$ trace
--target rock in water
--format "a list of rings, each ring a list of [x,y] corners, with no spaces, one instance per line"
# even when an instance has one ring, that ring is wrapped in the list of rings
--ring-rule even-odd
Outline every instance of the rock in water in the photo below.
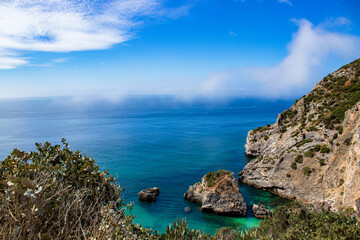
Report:
[[[191,208],[190,207],[186,207],[185,206],[184,211],[187,213],[191,212]]]
[[[255,217],[259,219],[261,219],[270,218],[271,216],[271,211],[265,207],[265,206],[261,204],[257,205],[258,204],[253,204],[252,207],[252,211]]]
[[[184,194],[184,198],[191,201],[201,204],[201,211],[206,212],[213,212],[219,215],[246,217],[247,211],[246,204],[240,192],[238,184],[235,178],[233,173],[225,170],[219,170],[215,173],[210,172],[202,178],[202,183],[199,182],[192,186],[190,186],[188,191]]]
[[[155,187],[153,188],[149,188],[145,190],[139,192],[138,195],[140,199],[140,200],[148,202],[152,202],[157,200],[156,199],[157,195],[159,195],[159,188]]]

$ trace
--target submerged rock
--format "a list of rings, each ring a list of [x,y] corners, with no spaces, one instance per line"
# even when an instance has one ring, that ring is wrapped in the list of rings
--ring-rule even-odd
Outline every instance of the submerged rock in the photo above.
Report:
[[[206,212],[213,212],[219,215],[246,217],[247,212],[246,204],[240,192],[238,184],[235,178],[233,173],[225,170],[219,170],[214,173],[210,172],[202,178],[202,183],[199,182],[192,186],[190,186],[188,191],[184,194],[184,198],[190,201],[195,202],[201,204],[201,211]]]
[[[261,219],[270,218],[271,216],[272,215],[270,210],[265,207],[265,206],[261,204],[257,205],[258,204],[253,204],[252,207],[252,211],[253,213],[256,218]]]
[[[189,207],[185,207],[184,210],[186,213],[191,212],[191,208]]]
[[[148,202],[152,202],[157,200],[156,199],[157,195],[159,195],[159,188],[155,187],[153,188],[149,188],[145,190],[139,192],[138,195],[140,199],[140,200]]]

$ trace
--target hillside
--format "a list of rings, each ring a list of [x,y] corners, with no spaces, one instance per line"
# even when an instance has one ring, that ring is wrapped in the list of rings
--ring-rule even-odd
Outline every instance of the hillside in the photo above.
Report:
[[[239,180],[247,184],[270,191],[285,198],[299,200],[328,208],[334,211],[344,208],[354,208],[356,202],[360,204],[360,85],[360,58],[323,78],[320,82],[316,84],[312,91],[295,102],[291,108],[278,115],[277,121],[273,124],[258,128],[248,133],[246,144],[246,155],[257,157],[246,165],[243,171],[239,173]]]

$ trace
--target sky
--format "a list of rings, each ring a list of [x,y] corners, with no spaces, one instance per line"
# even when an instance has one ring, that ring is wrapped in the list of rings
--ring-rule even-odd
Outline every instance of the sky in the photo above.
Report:
[[[360,1],[354,0],[186,0],[0,0],[0,98],[46,97],[53,96],[70,96],[76,99],[104,99],[116,101],[130,95],[173,95],[183,99],[191,99],[197,97],[220,98],[253,98],[286,99],[304,95],[323,77],[340,67],[360,57]]]

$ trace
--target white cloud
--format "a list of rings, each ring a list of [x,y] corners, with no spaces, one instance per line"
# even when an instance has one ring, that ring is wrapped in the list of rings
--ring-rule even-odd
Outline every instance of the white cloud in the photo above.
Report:
[[[360,38],[356,36],[348,35],[335,32],[330,32],[321,26],[323,25],[315,26],[305,19],[293,21],[299,26],[298,31],[293,34],[292,40],[288,45],[288,55],[279,63],[273,66],[267,67],[254,67],[231,70],[213,74],[204,82],[203,89],[203,94],[219,96],[228,95],[250,97],[267,97],[274,98],[293,96],[302,93],[316,82],[320,80],[318,75],[318,70],[324,67],[324,63],[328,61],[341,58],[349,60],[359,57],[360,53]],[[340,20],[347,23],[348,21]]]
[[[131,38],[131,29],[142,23],[141,18],[146,16],[155,17],[161,16],[175,18],[187,13],[188,6],[183,6],[179,8],[165,9],[160,0],[112,0],[108,1],[98,0],[43,0],[39,1],[27,0],[2,0],[0,3],[0,69],[7,69],[12,68],[29,63],[19,54],[25,51],[64,52],[107,49],[115,44],[123,42]]]
[[[292,2],[291,2],[288,0],[278,0],[279,3],[285,3],[291,6],[293,5]]]

